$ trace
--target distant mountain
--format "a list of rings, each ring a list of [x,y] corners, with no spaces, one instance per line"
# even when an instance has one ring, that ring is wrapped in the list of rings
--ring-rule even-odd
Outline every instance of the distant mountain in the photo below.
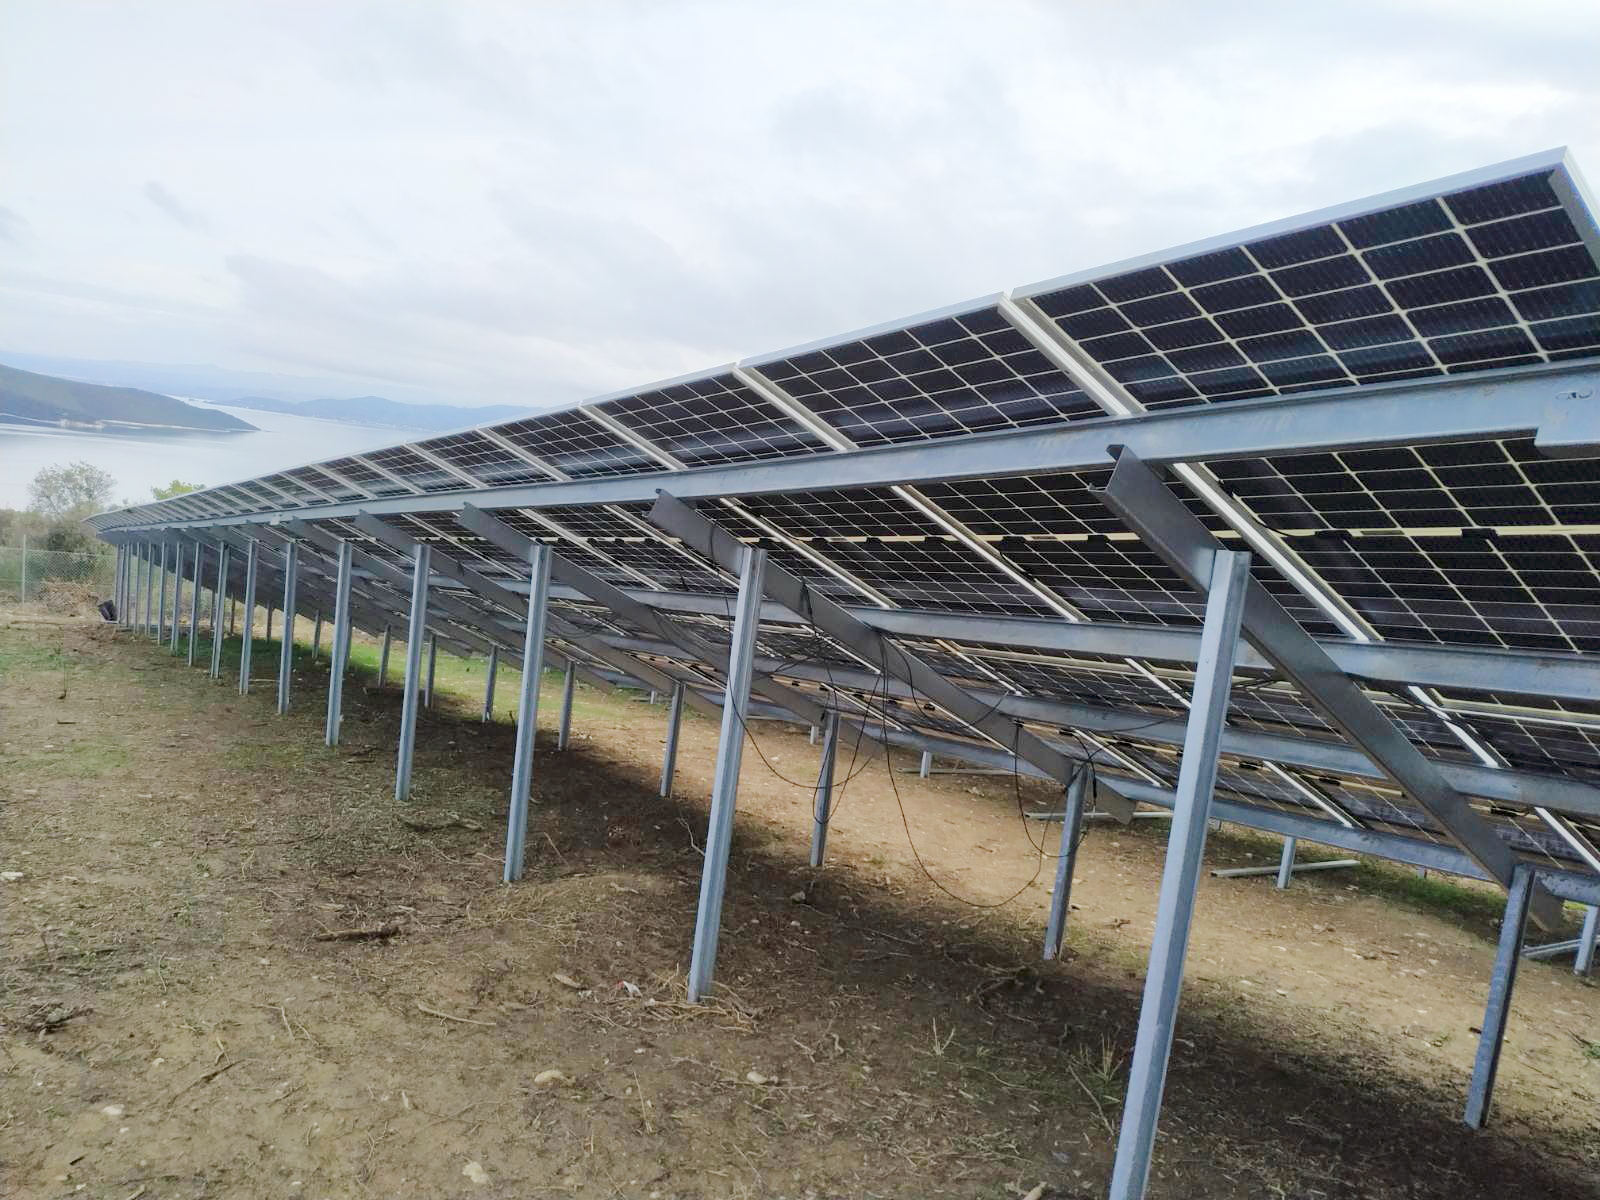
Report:
[[[38,374],[0,365],[0,420],[97,428],[106,425],[126,425],[152,429],[166,428],[192,430],[253,431],[256,427],[231,415],[195,406],[170,397],[132,388],[104,386]]]
[[[363,425],[424,432],[440,432],[508,420],[530,414],[529,409],[512,406],[459,407],[446,405],[402,403],[376,396],[320,399],[298,402],[256,395],[222,401],[211,401],[232,407],[283,413]]]

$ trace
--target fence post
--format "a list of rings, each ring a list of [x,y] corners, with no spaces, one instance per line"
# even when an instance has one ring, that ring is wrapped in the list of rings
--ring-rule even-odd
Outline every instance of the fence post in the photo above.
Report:
[[[25,604],[27,600],[27,571],[28,563],[27,536],[25,533],[22,537],[20,585],[19,603]]]

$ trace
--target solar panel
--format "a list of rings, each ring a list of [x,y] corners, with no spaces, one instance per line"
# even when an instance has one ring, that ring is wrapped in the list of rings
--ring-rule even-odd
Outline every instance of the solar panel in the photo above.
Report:
[[[1231,244],[1208,244],[1197,253],[1173,252],[1161,258],[1033,285],[1013,294],[1034,304],[1057,330],[1147,408],[1157,408],[1242,399],[1518,365],[1600,350],[1600,266],[1596,262],[1592,219],[1568,202],[1571,185],[1562,166],[1551,160],[1508,179],[1398,202]]]
[[[297,469],[106,520],[105,528],[202,512],[262,514],[377,498],[420,502],[468,488],[541,487],[537,520],[505,497],[481,506],[612,584],[695,593],[712,607],[681,620],[712,643],[727,644],[732,580],[696,550],[649,530],[646,503],[597,503],[562,488],[662,472],[644,486],[674,487],[667,461],[698,469],[767,464],[1001,432],[1032,431],[1119,415],[1255,400],[1274,408],[1309,390],[1336,399],[1388,382],[1600,357],[1600,240],[1572,172],[1558,156],[1542,157],[991,297],[553,412]],[[1252,574],[1314,636],[1370,636],[1426,646],[1569,654],[1600,651],[1600,458],[1550,458],[1527,436],[1414,439],[1376,448],[1291,451],[1207,463],[1167,485],[1214,534],[1256,551]],[[945,614],[1088,620],[1104,626],[1193,630],[1204,603],[1102,503],[1103,468],[908,483],[904,476],[859,485],[716,497],[701,510],[827,596]],[[1116,657],[1019,652],[979,642],[905,637],[902,643],[954,680],[1127,715],[1121,731],[1104,735],[1126,768],[1175,779],[1177,747],[1138,736],[1141,722],[1182,722],[1192,677],[1187,663],[1143,665]],[[1540,698],[1533,674],[1528,695],[1443,687],[1432,694],[1456,728],[1408,688],[1368,694],[1432,760],[1476,762],[1459,729],[1514,769],[1600,781],[1600,713]],[[1228,756],[1218,785],[1251,805],[1328,817],[1330,802],[1366,822],[1424,840],[1444,839],[1423,811],[1385,783]],[[1228,718],[1239,733],[1334,740],[1318,708],[1281,680],[1240,677]],[[387,514],[398,529],[522,581],[525,563],[443,514]],[[800,626],[765,624],[760,649],[790,665],[863,666],[835,644]],[[1519,847],[1570,864],[1572,851],[1522,805],[1478,806]],[[859,701],[896,726],[967,738],[972,731],[948,714],[855,688]],[[628,628],[595,607],[563,603],[562,615],[598,632]],[[371,553],[404,569],[406,557],[374,544]],[[1105,424],[1106,444],[1121,440],[1122,426]]]

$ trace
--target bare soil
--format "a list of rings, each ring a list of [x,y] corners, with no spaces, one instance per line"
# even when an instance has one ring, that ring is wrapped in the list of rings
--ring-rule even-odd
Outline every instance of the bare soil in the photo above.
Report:
[[[22,877],[0,884],[0,1194],[21,1197],[849,1197],[932,1197],[1102,1196],[1106,1187],[1158,886],[1165,823],[1093,828],[1081,849],[1066,962],[1038,961],[1055,830],[1018,817],[1056,800],[1045,788],[981,774],[916,779],[914,759],[840,760],[849,777],[822,870],[805,865],[817,751],[795,727],[755,722],[745,759],[714,1002],[694,1009],[683,1003],[716,728],[686,719],[675,798],[655,796],[665,709],[581,687],[569,751],[541,738],[526,881],[499,882],[512,727],[478,722],[476,695],[444,693],[421,720],[414,797],[392,798],[399,689],[348,685],[343,745],[321,745],[325,665],[300,671],[294,713],[277,718],[269,678],[244,697],[143,639],[80,618],[12,608],[0,614],[0,869]],[[1151,1196],[1427,1198],[1600,1196],[1600,993],[1562,962],[1523,964],[1491,1129],[1473,1134],[1459,1122],[1494,946],[1496,897],[1371,868],[1306,876],[1280,894],[1268,878],[1203,883]],[[1275,862],[1276,845],[1226,830],[1207,849],[1216,866]]]

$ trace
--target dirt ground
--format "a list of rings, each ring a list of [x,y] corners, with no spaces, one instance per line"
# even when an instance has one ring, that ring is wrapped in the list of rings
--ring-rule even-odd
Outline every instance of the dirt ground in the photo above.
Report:
[[[1001,777],[945,774],[918,781],[911,758],[852,764],[822,870],[805,864],[817,752],[800,729],[761,721],[747,750],[713,1003],[683,1004],[716,729],[686,718],[675,799],[655,796],[665,708],[581,687],[569,751],[541,739],[525,882],[499,882],[512,727],[479,723],[473,665],[443,669],[453,685],[421,719],[414,797],[398,806],[391,795],[399,689],[348,684],[343,745],[321,745],[325,665],[303,662],[291,715],[275,716],[267,647],[248,698],[144,640],[80,618],[0,611],[0,871],[0,992],[0,1195],[156,1200],[172,1197],[1018,1197],[1043,1182],[1048,1197],[1100,1197],[1106,1186],[1159,879],[1164,822],[1093,827],[1081,851],[1065,962],[1038,961],[1052,865],[1028,839],[1054,838],[1017,811],[1052,804],[1050,792]],[[1493,895],[1370,866],[1303,877],[1282,894],[1266,879],[1204,881],[1150,1195],[1154,1197],[1600,1197],[1600,993],[1562,962],[1523,964],[1490,1130],[1471,1133],[1459,1123],[1500,908]],[[1276,862],[1274,843],[1224,830],[1207,848],[1214,866]],[[553,730],[556,688],[546,687],[543,723]]]

